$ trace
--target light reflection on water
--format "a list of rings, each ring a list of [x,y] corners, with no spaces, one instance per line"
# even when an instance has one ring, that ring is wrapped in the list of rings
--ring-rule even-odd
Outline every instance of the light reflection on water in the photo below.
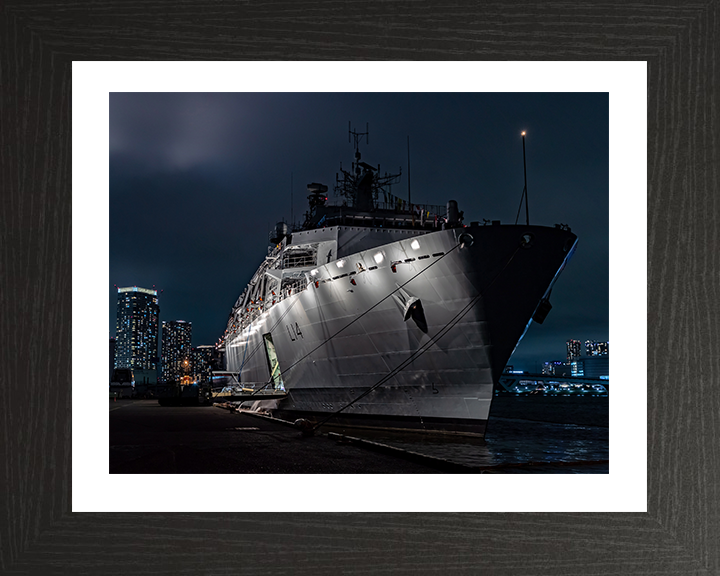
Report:
[[[471,467],[494,467],[490,472],[509,473],[608,473],[609,448],[608,397],[580,397],[522,396],[508,395],[495,398],[485,439],[448,436],[426,436],[416,433],[398,434],[379,431],[354,431],[348,434]]]

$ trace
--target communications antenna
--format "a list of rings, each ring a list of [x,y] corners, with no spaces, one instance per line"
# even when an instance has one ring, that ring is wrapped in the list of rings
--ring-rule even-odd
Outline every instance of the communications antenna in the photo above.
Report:
[[[524,181],[524,188],[522,193],[519,207],[518,212],[516,219],[515,224],[517,224],[522,206],[523,200],[525,201],[526,215],[526,225],[529,225],[529,210],[528,206],[527,185],[526,167],[525,152],[525,138],[526,132],[522,130],[521,137],[522,135],[523,155]]]
[[[407,171],[408,185],[407,189],[408,193],[408,203],[410,210],[412,214],[412,222],[413,228],[415,225],[415,211],[412,204],[411,198],[410,175],[410,153],[409,134],[407,137],[407,154],[408,158],[407,163]]]
[[[364,135],[366,140],[366,144],[369,145],[369,123],[366,123],[366,131],[362,133],[354,131],[351,126],[351,121],[349,121],[349,143],[354,140],[354,146],[356,154],[356,157],[359,157],[359,143]]]

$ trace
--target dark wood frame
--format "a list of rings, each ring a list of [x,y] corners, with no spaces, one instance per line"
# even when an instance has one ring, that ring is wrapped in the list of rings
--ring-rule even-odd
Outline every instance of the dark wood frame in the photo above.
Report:
[[[530,574],[534,575],[711,574],[720,573],[720,356],[717,351],[720,328],[719,184],[720,19],[717,0],[684,3],[655,0],[644,2],[454,2],[269,2],[242,0],[125,3],[115,0],[51,5],[8,0],[0,5],[0,263],[1,336],[0,467],[0,573],[12,574],[363,574],[384,571],[419,574]],[[644,60],[648,69],[648,513],[575,514],[80,514],[71,512],[71,61],[137,59],[231,59]],[[452,488],[452,476],[429,483],[425,498],[439,499]]]

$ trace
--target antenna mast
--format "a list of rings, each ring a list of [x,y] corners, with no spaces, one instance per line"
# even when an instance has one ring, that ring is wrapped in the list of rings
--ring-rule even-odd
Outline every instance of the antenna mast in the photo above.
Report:
[[[293,174],[291,171],[291,186],[290,190],[291,202],[291,220],[290,225],[291,223],[291,229],[294,225],[294,221],[293,202]]]
[[[369,123],[366,123],[366,132],[353,131],[351,122],[348,123],[348,135],[349,143],[354,143],[355,153],[355,160],[351,165],[351,170],[346,170],[340,165],[340,173],[336,173],[336,182],[333,190],[337,196],[341,196],[357,208],[359,204],[359,194],[361,183],[365,191],[362,194],[370,193],[372,205],[378,201],[378,194],[382,192],[385,196],[386,203],[392,183],[398,183],[401,171],[397,174],[380,173],[380,165],[372,166],[361,160],[359,145],[363,137],[369,145]],[[367,206],[367,198],[362,203]]]
[[[362,133],[356,132],[351,128],[351,123],[349,120],[349,141],[350,143],[354,137],[354,146],[357,158],[359,159],[359,143],[364,135],[367,144],[369,145],[369,123],[366,123],[366,132]]]
[[[408,165],[408,203],[412,210],[411,199],[410,175],[410,155],[409,138],[409,134],[407,137],[407,143]]]
[[[521,137],[522,135],[523,153],[524,182],[524,187],[518,211],[516,218],[515,225],[517,223],[524,198],[526,210],[526,225],[529,225],[529,210],[528,206],[527,185],[526,165],[525,146],[525,138],[526,132],[522,130]]]

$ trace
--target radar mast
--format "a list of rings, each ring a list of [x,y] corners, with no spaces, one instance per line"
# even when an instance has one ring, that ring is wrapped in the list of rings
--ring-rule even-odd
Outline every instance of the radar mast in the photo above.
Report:
[[[383,192],[383,200],[387,205],[392,184],[399,182],[401,174],[401,170],[396,174],[380,173],[380,166],[375,167],[361,160],[361,154],[359,146],[363,138],[369,146],[369,124],[366,123],[366,132],[358,132],[353,129],[349,121],[349,143],[353,144],[355,150],[354,159],[350,172],[340,167],[340,173],[336,174],[336,182],[334,188],[335,195],[345,198],[344,204],[363,211],[370,211],[378,207],[379,193]]]

